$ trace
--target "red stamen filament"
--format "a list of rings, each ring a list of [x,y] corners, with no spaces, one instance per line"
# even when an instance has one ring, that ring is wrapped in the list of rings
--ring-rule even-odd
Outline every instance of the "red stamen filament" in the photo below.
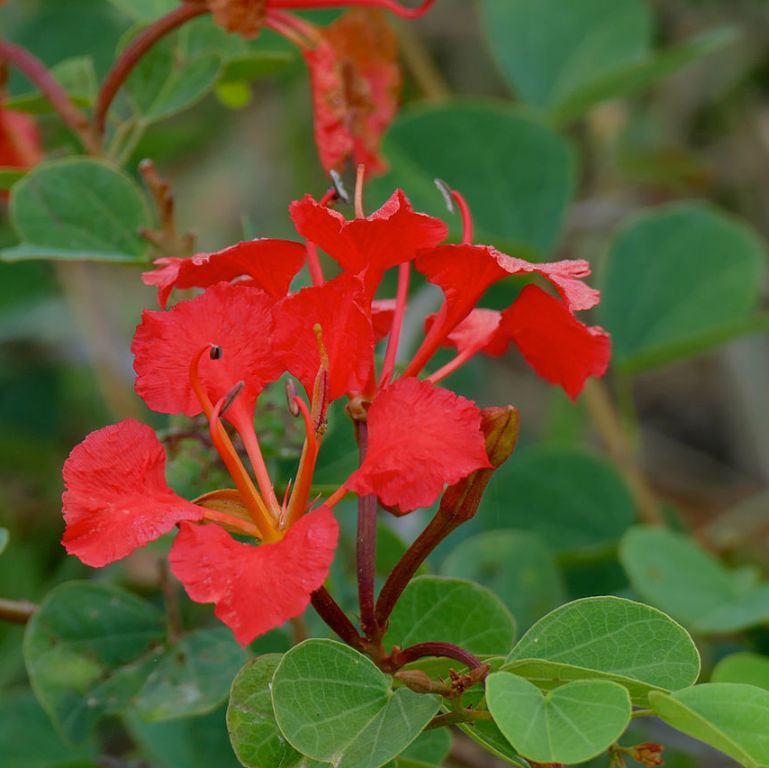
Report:
[[[365,179],[365,174],[366,170],[364,164],[359,164],[357,168],[355,189],[354,198],[354,204],[355,216],[359,219],[365,218],[363,199],[363,194]]]
[[[290,526],[303,515],[307,508],[314,472],[319,450],[319,446],[315,431],[313,419],[309,409],[305,402],[298,396],[293,399],[300,411],[304,421],[306,436],[300,461],[293,492],[288,507],[286,521],[286,528]]]
[[[469,206],[463,195],[452,188],[451,196],[456,203],[460,212],[462,223],[462,244],[471,244],[473,240],[474,226],[472,214]]]
[[[396,305],[393,317],[392,327],[389,335],[382,372],[379,384],[380,388],[387,386],[391,379],[397,357],[400,336],[407,306],[410,275],[410,263],[406,262],[399,266],[398,283],[396,297]]]
[[[349,6],[355,5],[382,8],[402,18],[409,19],[416,19],[425,14],[434,4],[435,0],[423,0],[420,5],[414,8],[405,7],[395,0],[273,0],[274,7],[310,9]]]
[[[319,285],[323,284],[325,280],[316,245],[310,241],[306,241],[306,248],[308,256],[309,269],[313,285]],[[331,186],[323,196],[319,202],[320,206],[327,206],[337,198],[337,193],[335,188]]]
[[[417,376],[428,362],[438,348],[447,334],[443,330],[446,311],[445,301],[444,304],[437,314],[431,327],[425,338],[412,359],[402,374],[404,378],[409,377]]]
[[[292,14],[275,9],[279,6],[275,5],[268,12],[266,24],[295,43],[302,49],[310,48],[322,42],[323,34],[316,26]]]
[[[313,46],[310,42],[290,25],[286,24],[280,17],[276,17],[276,12],[270,11],[265,19],[265,26],[287,39],[295,45],[301,50],[309,49]]]
[[[194,356],[190,366],[189,375],[190,383],[201,406],[209,421],[210,434],[215,447],[232,478],[250,515],[263,536],[264,541],[269,542],[280,538],[274,528],[270,514],[241,461],[225,429],[218,417],[219,411],[227,398],[222,398],[214,408],[200,380],[198,367],[203,354],[208,353],[212,346],[206,345]]]
[[[344,485],[339,488],[330,496],[325,500],[324,505],[330,508],[332,508],[344,498],[349,492],[347,488]]]
[[[468,348],[456,355],[453,359],[429,376],[426,380],[434,384],[444,379],[460,367],[478,352],[482,348],[483,344],[476,344]]]
[[[257,538],[261,540],[263,537],[257,525],[249,522],[237,516],[209,509],[204,507],[203,509],[204,519],[220,524],[238,532],[247,535]]]

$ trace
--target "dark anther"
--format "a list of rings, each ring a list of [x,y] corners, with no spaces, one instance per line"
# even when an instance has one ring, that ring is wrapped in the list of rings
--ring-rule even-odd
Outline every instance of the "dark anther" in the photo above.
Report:
[[[300,410],[296,402],[297,392],[293,379],[287,378],[285,387],[288,411],[292,416],[297,417],[300,415]]]
[[[451,187],[443,180],[437,177],[434,181],[435,185],[440,192],[443,198],[447,208],[450,213],[454,213],[455,208],[453,200]]]
[[[215,345],[211,345],[210,352],[210,360],[219,360],[223,355],[223,350],[221,346]]]
[[[337,171],[331,169],[330,174],[336,197],[344,203],[349,205],[351,203],[351,199],[347,191],[341,176]]]
[[[226,412],[243,389],[245,385],[243,381],[240,381],[232,388],[225,398],[219,413],[220,416]]]

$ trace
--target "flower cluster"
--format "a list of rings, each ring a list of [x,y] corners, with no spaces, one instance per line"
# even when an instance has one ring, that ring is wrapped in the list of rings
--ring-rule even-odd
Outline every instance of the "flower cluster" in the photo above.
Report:
[[[398,515],[431,505],[446,487],[489,465],[482,428],[482,413],[474,403],[438,386],[438,382],[476,353],[498,355],[514,344],[538,373],[576,397],[587,377],[603,375],[609,360],[609,337],[600,329],[584,325],[574,313],[595,305],[599,295],[582,281],[590,273],[586,262],[531,263],[473,243],[469,213],[459,193],[452,193],[465,212],[465,243],[446,245],[447,226],[440,220],[415,211],[401,190],[368,217],[362,211],[362,182],[359,176],[355,218],[348,220],[333,207],[334,190],[319,201],[307,196],[291,205],[290,214],[303,242],[262,238],[191,258],[162,258],[143,280],[157,289],[161,310],[145,310],[133,342],[137,392],[156,412],[207,417],[213,442],[236,487],[212,492],[190,503],[174,494],[164,479],[165,452],[151,429],[131,419],[95,432],[73,450],[64,468],[65,548],[91,566],[103,566],[179,526],[170,554],[171,568],[193,600],[216,604],[216,613],[243,643],[301,613],[327,577],[339,534],[332,508],[348,493],[377,497],[382,506]],[[275,493],[254,427],[254,410],[264,389],[288,373],[302,384],[304,396],[289,384],[289,408],[305,422],[305,441],[293,485],[280,500]],[[325,416],[330,403],[343,397],[357,426],[362,462],[335,493],[319,504],[311,498],[312,477],[325,432]],[[413,269],[443,290],[442,308],[426,322],[424,337],[408,363],[396,365]],[[539,277],[552,291],[530,283],[502,313],[476,307],[488,287],[512,274]],[[454,360],[428,375],[424,373],[439,347],[455,347]],[[395,268],[399,283],[395,298],[379,296],[384,275]],[[289,286],[307,261],[313,284],[293,293]],[[326,280],[317,254],[320,248],[338,265],[338,274]],[[203,289],[199,295],[166,308],[175,289]],[[233,430],[239,435],[251,465],[249,472],[230,438]],[[233,538],[231,533],[253,537],[257,546]]]

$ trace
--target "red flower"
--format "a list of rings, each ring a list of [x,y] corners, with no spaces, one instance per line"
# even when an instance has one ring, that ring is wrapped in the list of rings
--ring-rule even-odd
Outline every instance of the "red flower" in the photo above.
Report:
[[[231,281],[241,278],[241,282],[261,289],[275,298],[283,298],[287,293],[291,282],[303,265],[306,257],[305,247],[297,242],[275,239],[259,239],[240,243],[217,252],[200,254],[190,258],[167,257],[158,259],[154,262],[157,268],[142,275],[145,285],[158,287],[158,302],[164,309],[173,289],[206,288],[220,281]]]
[[[133,420],[127,420],[92,433],[72,451],[63,468],[65,491],[62,498],[66,529],[62,542],[68,551],[90,566],[100,567],[125,557],[134,550],[170,531],[180,521],[197,521],[203,519],[203,509],[177,496],[168,486],[164,478],[165,451],[150,427]]]
[[[380,209],[369,216],[348,221],[342,214],[317,202],[309,195],[291,204],[289,212],[300,235],[320,247],[346,271],[363,275],[368,297],[372,298],[385,271],[395,266],[412,261],[420,250],[434,247],[447,237],[447,226],[439,219],[415,212],[402,190],[396,190]]]
[[[238,542],[218,526],[182,524],[169,556],[172,571],[183,584],[189,596],[196,602],[216,604],[215,615],[230,627],[239,643],[245,645],[261,634],[301,614],[309,604],[311,594],[323,585],[334,557],[338,536],[338,524],[328,507],[321,507],[304,516],[290,528],[283,539],[276,543],[256,547]]]
[[[447,484],[452,484],[478,469],[490,466],[481,429],[481,412],[472,402],[424,381],[408,378],[399,380],[385,389],[375,398],[367,413],[368,441],[366,456],[360,468],[353,473],[345,485],[360,495],[376,493],[383,505],[404,513],[432,504]]]
[[[316,44],[303,52],[310,72],[315,116],[315,136],[322,166],[327,170],[342,170],[349,157],[356,164],[365,164],[370,174],[385,171],[385,165],[379,153],[380,139],[396,114],[402,76],[397,61],[397,39],[382,14],[369,9],[357,9],[346,14],[323,30]]]
[[[0,167],[24,170],[33,167],[43,160],[43,156],[39,133],[35,120],[26,114],[5,109],[0,103]]]
[[[227,415],[232,420],[251,420],[256,398],[267,384],[279,378],[284,369],[273,350],[272,341],[274,299],[259,289],[219,282],[194,299],[178,303],[169,312],[145,310],[133,341],[134,365],[137,375],[136,390],[151,409],[164,413],[182,413],[188,416],[198,415],[203,409],[189,376],[191,361],[212,344],[222,349],[221,359],[211,360],[209,354],[201,355],[199,367],[200,379],[213,402],[225,396],[240,382],[244,382],[244,388]]]

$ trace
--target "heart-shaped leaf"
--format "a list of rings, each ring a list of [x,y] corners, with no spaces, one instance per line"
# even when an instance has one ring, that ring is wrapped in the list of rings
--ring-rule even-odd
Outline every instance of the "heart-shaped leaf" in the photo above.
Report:
[[[644,704],[650,691],[655,689],[674,690],[690,686],[697,679],[700,668],[699,653],[686,630],[662,612],[640,603],[616,597],[595,597],[578,600],[558,608],[535,624],[521,639],[508,658],[505,668],[537,683],[540,687],[549,688],[570,680],[601,678],[609,679],[626,687],[634,699]]]
[[[225,699],[231,679],[244,660],[243,652],[225,629],[199,630],[185,637],[176,645],[168,646],[164,616],[154,606],[118,588],[89,582],[65,582],[51,591],[27,625],[24,641],[24,655],[30,680],[39,699],[55,724],[70,741],[79,742],[86,738],[97,721],[106,714],[119,714],[134,706],[140,715],[149,720],[185,717],[210,711]]]
[[[683,203],[660,208],[639,217],[622,228],[613,242],[608,259],[599,311],[602,325],[611,333],[614,364],[630,373],[691,355],[766,321],[756,313],[762,279],[766,269],[766,250],[756,234],[746,225],[726,216],[714,208],[695,203]]]
[[[247,768],[305,768],[322,765],[305,757],[291,747],[281,733],[275,720],[270,687],[274,673],[282,657],[280,654],[266,654],[248,663],[239,673],[232,684],[229,706],[227,710],[227,725],[233,748],[241,764]]]
[[[522,629],[526,629],[543,615],[564,602],[564,589],[552,553],[538,535],[526,531],[496,530],[477,534],[459,543],[448,555],[441,565],[442,575],[464,578],[479,582],[488,587],[505,603]]]
[[[714,557],[685,536],[663,529],[639,526],[629,531],[623,539],[620,549],[620,558],[634,588],[642,597],[669,613],[696,633],[729,633],[769,621],[769,583],[757,584],[758,574],[752,569],[728,570]]]
[[[515,637],[515,624],[513,618],[497,596],[484,587],[466,580],[429,576],[422,576],[412,580],[405,589],[391,616],[385,643],[388,647],[395,645],[402,647],[433,641],[451,642],[479,655],[499,655],[510,651]]]
[[[769,765],[769,691],[755,686],[735,683],[708,683],[668,694],[655,692],[650,695],[651,706],[660,718],[676,729],[710,745],[730,756],[747,768],[763,768]]]
[[[98,261],[140,261],[148,251],[148,244],[140,235],[140,230],[150,224],[150,216],[142,192],[131,178],[101,161],[77,158],[40,164],[14,185],[11,197],[11,220],[22,245],[0,252],[2,260],[37,259],[45,258]]]
[[[632,708],[628,692],[624,687],[607,680],[588,680],[574,681],[546,693],[542,692],[529,681],[508,672],[496,672],[488,677],[486,687],[487,704],[497,726],[514,748],[526,758],[541,763],[580,763],[601,754],[622,735],[630,721]]]
[[[409,747],[390,764],[386,768],[441,768],[444,760],[450,752],[452,741],[450,730],[442,728],[423,732]]]
[[[299,644],[286,653],[275,671],[272,686],[274,712],[281,732],[296,750],[314,759],[331,763],[337,768],[378,768],[400,754],[421,732],[438,710],[441,701],[437,696],[418,694],[406,688],[393,689],[390,680],[366,657],[349,647],[335,641],[312,639]]]

